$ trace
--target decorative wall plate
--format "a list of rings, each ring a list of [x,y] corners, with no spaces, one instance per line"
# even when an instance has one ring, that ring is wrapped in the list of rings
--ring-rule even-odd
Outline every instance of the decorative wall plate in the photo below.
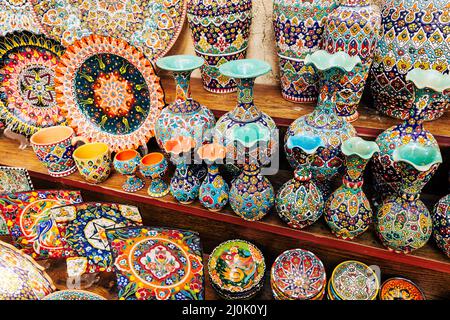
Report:
[[[0,195],[2,194],[29,191],[34,190],[33,185],[27,169],[23,168],[15,167],[0,166]]]
[[[62,243],[61,236],[58,228],[56,222],[50,214],[49,209],[55,207],[82,202],[82,198],[79,191],[52,190],[40,190],[36,191],[24,192],[0,196],[0,210],[3,214],[12,237],[17,248],[22,249],[25,253],[31,255],[34,259],[57,258],[62,257],[64,250]]]
[[[67,47],[83,37],[94,34],[119,38],[129,41],[133,46],[137,47],[145,54],[147,58],[155,61],[166,54],[175,42],[181,31],[186,15],[186,5],[184,0],[137,0],[133,1],[123,0],[117,1],[95,0],[32,0],[36,18],[49,36],[61,42]]]
[[[56,85],[57,99],[62,108],[66,112],[69,125],[73,127],[79,136],[83,136],[92,141],[107,143],[113,151],[136,148],[146,143],[154,134],[155,121],[164,105],[162,88],[150,62],[146,59],[142,53],[125,41],[108,37],[92,35],[81,40],[68,47],[57,68],[55,81]]]
[[[0,38],[0,119],[13,130],[26,135],[32,135],[41,128],[65,123],[65,118],[57,104],[54,84],[55,70],[64,49],[59,43],[40,34],[39,35],[28,32],[14,32]]]
[[[49,213],[57,218],[58,227],[61,234],[64,248],[69,256],[78,256],[87,262],[85,272],[93,273],[103,271],[109,272],[112,271],[112,258],[105,230],[110,229],[141,225],[142,221],[141,216],[137,207],[125,205],[109,203],[95,203],[84,203],[51,209]]]
[[[57,291],[50,294],[44,297],[42,300],[108,300],[102,296],[92,292],[81,290],[60,290],[62,291]]]
[[[204,284],[202,254],[200,239],[197,233],[191,231],[141,227],[135,228],[131,227],[106,231],[114,259],[114,265],[116,273],[120,299],[137,300],[204,300]]]
[[[32,300],[41,299],[55,290],[52,280],[45,272],[41,266],[36,263],[33,259],[19,251],[11,245],[4,242],[0,241],[0,300]]]
[[[0,0],[0,36],[4,36],[8,33],[15,31],[22,31],[24,30],[36,33],[42,33],[39,24],[35,18],[33,14],[33,8],[28,0]]]

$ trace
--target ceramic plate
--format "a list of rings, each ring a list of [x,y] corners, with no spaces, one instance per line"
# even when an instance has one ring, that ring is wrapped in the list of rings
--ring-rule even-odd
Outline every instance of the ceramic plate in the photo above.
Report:
[[[12,246],[4,242],[0,241],[0,300],[32,300],[41,299],[55,290],[52,280],[38,264],[31,258]]]
[[[107,300],[104,297],[94,293],[88,291],[80,290],[62,290],[50,294],[44,297],[42,300]]]
[[[59,43],[42,35],[38,35],[28,32],[14,32],[0,38],[0,118],[14,131],[27,135],[31,135],[43,127],[48,127],[64,123],[65,119],[57,103],[54,82],[56,65],[65,49]]]
[[[155,121],[164,105],[162,88],[150,62],[138,50],[122,40],[106,37],[92,35],[76,42],[68,48],[62,57],[57,69],[56,86],[58,101],[67,114],[67,122],[74,128],[78,135],[83,136],[92,141],[105,143],[109,145],[112,151],[116,151],[138,147],[145,144],[154,134]]]
[[[28,0],[0,0],[0,36],[4,36],[8,33],[15,31],[30,31],[36,33],[42,33],[39,24],[36,20],[33,14],[33,8]]]
[[[114,265],[116,272],[120,299],[135,300],[204,300],[204,282],[202,256],[202,251],[199,237],[197,233],[181,230],[175,230],[160,228],[140,227],[138,228],[125,228],[108,231],[107,234],[114,258]]]
[[[49,213],[49,209],[55,207],[70,204],[83,202],[79,191],[49,190],[40,190],[38,191],[24,192],[0,196],[0,209],[5,219],[11,235],[16,246],[36,259],[54,258],[58,258],[62,257],[64,250],[59,230],[54,219]]]
[[[96,0],[32,0],[35,14],[41,26],[49,36],[63,43],[63,45],[68,46],[85,36],[92,34],[124,39],[142,51],[146,57],[154,61],[158,58],[166,54],[175,42],[181,31],[186,15],[186,6],[184,0],[135,0],[131,1],[123,0],[118,1]]]
[[[141,216],[137,207],[125,205],[108,203],[82,203],[74,205],[61,207],[50,210],[50,214],[56,218],[63,242],[63,246],[67,252],[74,252],[67,254],[82,257],[86,263],[84,272],[93,273],[103,271],[112,272],[112,258],[109,245],[106,236],[105,230],[130,226],[142,225]]]

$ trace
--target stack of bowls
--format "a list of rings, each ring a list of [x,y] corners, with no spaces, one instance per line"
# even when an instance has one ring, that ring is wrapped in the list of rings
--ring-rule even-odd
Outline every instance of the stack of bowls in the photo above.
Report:
[[[334,270],[328,283],[327,296],[329,300],[375,300],[378,294],[379,286],[379,281],[374,271],[363,263],[356,261],[351,260],[340,263]]]
[[[230,300],[250,299],[258,293],[263,286],[264,282],[265,262],[261,251],[254,245],[244,240],[237,239],[224,242],[217,246],[211,254],[208,263],[208,271],[212,286],[219,296],[225,299]]]
[[[275,261],[271,270],[271,277],[270,281],[273,295],[276,300],[321,300],[324,296],[326,284],[326,273],[322,261],[316,255],[309,251],[300,249],[294,249],[283,252]]]

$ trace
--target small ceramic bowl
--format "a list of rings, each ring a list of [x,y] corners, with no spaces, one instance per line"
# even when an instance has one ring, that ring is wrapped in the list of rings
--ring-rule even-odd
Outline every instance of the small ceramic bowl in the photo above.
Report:
[[[105,181],[109,177],[111,170],[111,157],[108,145],[104,143],[88,143],[79,147],[74,151],[73,156],[74,159],[79,172],[86,181],[90,183],[97,184]]]
[[[381,286],[379,296],[381,300],[426,300],[425,296],[421,289],[415,284],[411,281],[407,279],[398,277],[387,279]]]
[[[130,150],[119,151],[114,158],[113,164],[115,169],[121,174],[126,175],[127,179],[122,186],[123,190],[127,192],[135,192],[142,189],[145,184],[143,180],[135,175],[140,162],[141,158],[140,154],[135,150]]]
[[[148,178],[152,179],[147,192],[150,196],[156,198],[166,196],[169,192],[169,188],[166,182],[162,178],[167,171],[168,167],[167,161],[162,153],[157,152],[153,152],[148,154],[141,159],[139,168],[142,175]]]

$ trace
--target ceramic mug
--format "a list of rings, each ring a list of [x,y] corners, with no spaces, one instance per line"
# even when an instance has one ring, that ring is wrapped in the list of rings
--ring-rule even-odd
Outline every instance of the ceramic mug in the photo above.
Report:
[[[53,127],[43,128],[31,136],[30,140],[32,147],[38,158],[47,168],[50,175],[56,177],[61,177],[68,176],[77,170],[72,156],[73,155],[74,147],[72,144],[72,140],[75,136],[74,130],[70,127],[66,126],[55,126]]]
[[[73,156],[80,175],[89,183],[97,184],[105,181],[109,177],[111,170],[111,154],[108,145],[104,143],[86,143],[79,147],[73,152]],[[80,137],[75,137],[72,141],[73,146],[79,141],[86,142],[84,138]]]

